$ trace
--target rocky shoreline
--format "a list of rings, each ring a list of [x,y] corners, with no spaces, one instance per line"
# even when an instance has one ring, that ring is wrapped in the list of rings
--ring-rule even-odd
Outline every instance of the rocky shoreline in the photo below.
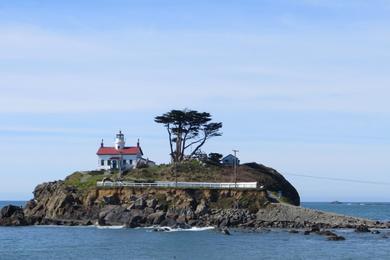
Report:
[[[66,186],[62,181],[39,184],[34,191],[34,199],[30,200],[24,208],[10,205],[1,209],[0,220],[0,226],[51,225],[67,225],[72,226],[81,225],[124,226],[129,228],[144,227],[166,227],[187,229],[193,227],[214,227],[225,233],[229,233],[228,229],[237,229],[254,232],[277,228],[279,229],[302,230],[307,233],[323,234],[335,240],[340,240],[325,229],[338,229],[345,228],[354,229],[360,232],[370,232],[370,229],[385,229],[390,228],[390,222],[382,222],[308,209],[283,203],[275,203],[264,190],[241,191],[233,190],[196,190],[162,189],[127,189],[123,188],[101,189],[94,189],[82,193],[73,187]]]

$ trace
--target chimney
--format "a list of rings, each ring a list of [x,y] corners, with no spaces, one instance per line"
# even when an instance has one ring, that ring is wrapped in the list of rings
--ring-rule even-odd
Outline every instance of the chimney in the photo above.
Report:
[[[104,140],[102,138],[101,143],[101,147],[104,147]]]

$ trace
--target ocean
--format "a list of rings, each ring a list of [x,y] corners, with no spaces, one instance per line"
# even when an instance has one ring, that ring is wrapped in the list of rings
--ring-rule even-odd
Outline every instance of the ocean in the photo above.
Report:
[[[130,229],[118,227],[103,228],[93,227],[31,226],[27,227],[0,227],[0,259],[285,259],[390,259],[390,239],[383,236],[390,237],[390,230],[382,230],[380,234],[362,233],[356,233],[351,230],[335,230],[336,233],[345,237],[346,241],[327,241],[325,237],[317,235],[292,234],[285,230],[274,230],[270,232],[260,233],[232,232],[231,236],[223,235],[212,229],[196,229],[189,231],[173,230],[169,232],[154,232],[148,228]],[[337,204],[308,202],[301,205],[306,207],[355,216],[364,217],[386,221],[390,221],[390,203],[349,203]],[[1,201],[0,207],[10,203]],[[22,205],[25,203],[20,201],[12,204]]]

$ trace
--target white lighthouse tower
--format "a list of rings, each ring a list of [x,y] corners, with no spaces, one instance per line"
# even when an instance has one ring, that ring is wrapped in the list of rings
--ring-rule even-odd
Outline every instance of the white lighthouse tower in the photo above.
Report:
[[[122,150],[125,146],[125,142],[124,135],[120,130],[118,134],[116,134],[115,145],[115,149],[120,150]]]

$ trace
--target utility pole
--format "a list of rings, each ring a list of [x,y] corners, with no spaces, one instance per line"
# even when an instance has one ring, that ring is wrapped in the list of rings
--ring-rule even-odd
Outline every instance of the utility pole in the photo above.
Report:
[[[234,168],[235,183],[235,187],[237,190],[237,160],[238,162],[237,158],[237,154],[239,151],[234,149],[232,150],[234,153],[234,158],[235,156],[233,164]]]

